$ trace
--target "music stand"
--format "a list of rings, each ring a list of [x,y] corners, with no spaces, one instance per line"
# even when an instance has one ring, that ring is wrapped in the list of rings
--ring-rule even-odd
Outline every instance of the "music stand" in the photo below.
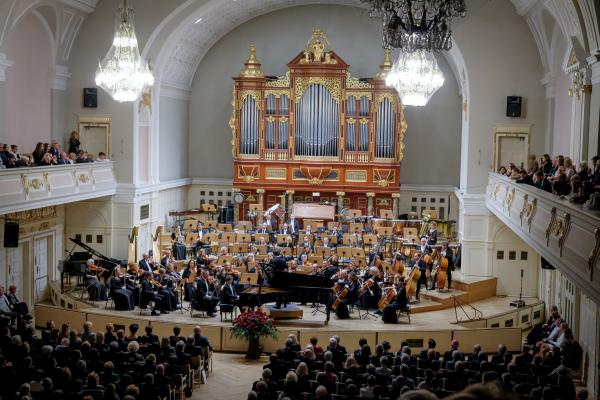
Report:
[[[362,270],[364,270],[366,267],[367,266],[366,259],[365,257],[361,257],[363,258],[358,258],[355,260],[357,264],[358,267]]]
[[[382,236],[388,237],[392,235],[393,229],[392,227],[380,227],[377,229],[377,233]]]
[[[351,209],[347,211],[349,212],[348,213],[349,217],[354,218],[361,217],[362,215],[362,211],[358,209]]]
[[[205,243],[207,243],[211,244],[218,241],[218,235],[215,233],[211,233],[204,235],[203,240],[204,238]]]
[[[352,248],[352,255],[355,259],[358,258],[365,258],[365,254],[364,249],[360,248]]]
[[[184,222],[183,230],[190,230],[194,229],[197,224],[197,220],[193,219],[189,219],[185,221]]]
[[[331,249],[332,248],[319,246],[316,250],[315,253],[319,256],[323,257],[323,258],[330,253]]]
[[[338,239],[337,235],[325,235],[325,237],[328,237],[331,244],[336,245],[338,244]]]
[[[266,244],[270,242],[270,237],[269,233],[256,233],[255,236],[255,241],[258,243],[261,237],[264,238]]]
[[[217,260],[217,264],[222,265],[223,265],[227,262],[232,263],[235,257],[228,255],[225,256],[219,256]]]
[[[363,224],[361,223],[350,223],[349,230],[350,233],[362,233],[363,229]]]
[[[236,234],[232,232],[225,232],[221,234],[221,239],[223,242],[234,243],[236,240]]]
[[[381,210],[380,211],[380,217],[386,219],[392,219],[393,217],[393,215],[392,210],[387,209],[383,209]]]
[[[292,248],[286,247],[282,247],[284,248],[280,248],[281,254],[282,255],[286,257],[292,256]]]
[[[349,247],[338,247],[337,250],[340,257],[340,258],[345,259],[350,259],[352,256],[352,249]]]
[[[239,279],[239,282],[243,284],[253,285],[257,285],[258,283],[258,273],[256,273],[242,272]]]
[[[312,243],[313,241],[313,235],[311,234],[300,234],[298,238],[298,241],[299,245],[303,245],[301,244],[304,243],[304,237],[308,237],[309,241],[309,243]]]
[[[230,232],[233,230],[231,224],[219,223],[218,226],[218,230],[224,232]]]
[[[217,227],[218,221],[216,220],[207,220],[204,222],[204,226],[208,227],[206,228],[209,229],[214,229]]]
[[[267,246],[265,245],[258,245],[256,246],[257,248],[258,254],[267,256]]]
[[[209,203],[204,203],[200,205],[201,210],[205,213],[215,213],[217,212],[216,205]]]
[[[323,257],[315,255],[309,255],[307,259],[308,262],[312,264],[316,263],[320,266],[323,262]]]
[[[363,235],[363,242],[365,245],[369,245],[371,246],[377,243],[377,236],[374,234],[365,234],[367,235]]]
[[[244,243],[250,243],[251,241],[251,234],[245,233],[238,233],[237,236],[237,242]]]

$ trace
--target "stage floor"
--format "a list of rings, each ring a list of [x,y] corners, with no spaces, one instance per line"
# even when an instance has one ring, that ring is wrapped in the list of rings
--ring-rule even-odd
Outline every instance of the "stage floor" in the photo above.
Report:
[[[371,315],[364,319],[359,319],[356,309],[351,315],[351,319],[339,320],[332,311],[329,324],[325,325],[325,314],[318,312],[313,315],[314,307],[298,305],[303,311],[303,318],[279,321],[275,323],[281,327],[306,328],[316,328],[320,330],[342,331],[355,330],[375,330],[379,331],[400,329],[408,330],[451,329],[455,330],[463,328],[455,324],[457,319],[454,308],[411,314],[411,324],[409,325],[406,317],[402,317],[399,324],[384,324],[379,316]],[[79,310],[87,313],[126,318],[159,322],[190,324],[197,323],[203,326],[211,326],[228,327],[232,325],[230,321],[220,321],[219,313],[214,317],[201,316],[199,312],[194,312],[194,316],[190,317],[189,311],[175,311],[158,316],[151,316],[148,310],[141,315],[138,309],[130,311],[116,311],[111,308],[105,309],[103,302]],[[469,303],[482,312],[484,318],[512,310],[508,303],[518,297],[492,297],[487,299]],[[459,320],[468,320],[467,316],[459,308],[457,311]],[[527,305],[538,302],[538,298],[526,298],[525,301]],[[465,309],[473,318],[473,310],[465,305]],[[188,303],[184,302],[184,308],[188,308]],[[423,300],[422,304],[427,302],[429,300]]]

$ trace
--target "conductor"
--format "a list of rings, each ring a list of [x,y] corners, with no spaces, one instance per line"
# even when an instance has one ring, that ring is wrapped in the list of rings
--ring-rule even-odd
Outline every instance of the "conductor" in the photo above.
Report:
[[[279,271],[280,272],[285,272],[287,269],[287,263],[285,257],[281,256],[280,248],[275,248],[273,251],[273,258],[269,265],[271,271],[270,279],[272,279],[275,273]],[[287,299],[284,293],[278,295],[275,308],[280,309],[283,302],[284,308],[287,307]]]

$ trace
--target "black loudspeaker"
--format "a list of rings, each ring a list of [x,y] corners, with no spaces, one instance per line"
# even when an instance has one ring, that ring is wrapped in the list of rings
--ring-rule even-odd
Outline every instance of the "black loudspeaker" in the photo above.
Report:
[[[522,96],[507,96],[507,105],[506,116],[509,117],[517,117],[515,118],[521,117],[522,100]]]
[[[553,270],[556,268],[548,262],[544,257],[541,257],[541,268],[544,269]]]
[[[86,108],[97,108],[97,89],[95,88],[84,88],[83,91],[84,104],[82,105]]]
[[[226,206],[222,206],[221,208],[220,206],[219,212],[218,223],[227,223],[227,208]]]
[[[229,204],[227,207],[226,218],[226,223],[233,223],[234,221],[234,209],[233,205]]]
[[[18,222],[6,221],[4,227],[4,247],[11,247],[15,248],[18,247],[19,237],[19,226]]]

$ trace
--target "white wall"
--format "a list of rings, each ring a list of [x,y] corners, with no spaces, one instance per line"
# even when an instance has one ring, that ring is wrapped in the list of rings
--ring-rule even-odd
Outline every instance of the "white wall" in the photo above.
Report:
[[[18,144],[22,153],[29,153],[33,151],[37,142],[49,142],[51,137],[51,115],[49,73],[51,62],[51,48],[48,34],[37,17],[32,14],[28,14],[18,24],[9,36],[7,57],[15,63],[8,69],[5,94],[4,129],[0,129],[2,141],[11,144]]]
[[[318,27],[325,30],[334,50],[350,65],[350,72],[356,77],[371,77],[377,72],[382,61],[381,36],[378,21],[369,18],[366,10],[343,6],[312,5],[288,8],[258,17],[239,26],[220,39],[207,53],[196,72],[190,104],[190,120],[189,173],[190,177],[213,178],[232,178],[231,133],[228,123],[231,112],[232,77],[237,76],[247,57],[249,45],[256,44],[258,58],[266,75],[283,75],[287,70],[286,64],[304,48],[313,28]],[[406,183],[458,185],[460,147],[461,102],[455,78],[444,57],[438,57],[438,61],[445,75],[445,84],[434,96],[428,106],[420,108],[410,107],[406,110],[408,129],[405,138],[406,149],[402,167],[401,182]],[[164,99],[161,99],[161,144],[163,140],[162,120]]]
[[[569,154],[570,146],[572,111],[573,100],[568,94],[568,90],[571,85],[571,79],[565,72],[563,68],[563,64],[567,48],[563,35],[557,34],[553,46],[553,67],[555,78],[555,100],[553,138],[552,153],[565,155]]]
[[[160,142],[159,153],[161,158],[159,176],[161,181],[166,181],[174,179],[184,178],[188,176],[188,151],[186,151],[189,143],[188,139],[190,134],[188,113],[189,105],[187,101],[177,99],[169,98],[162,96],[160,103]],[[206,149],[211,150],[207,140],[203,142]],[[213,154],[209,151],[205,155]]]

